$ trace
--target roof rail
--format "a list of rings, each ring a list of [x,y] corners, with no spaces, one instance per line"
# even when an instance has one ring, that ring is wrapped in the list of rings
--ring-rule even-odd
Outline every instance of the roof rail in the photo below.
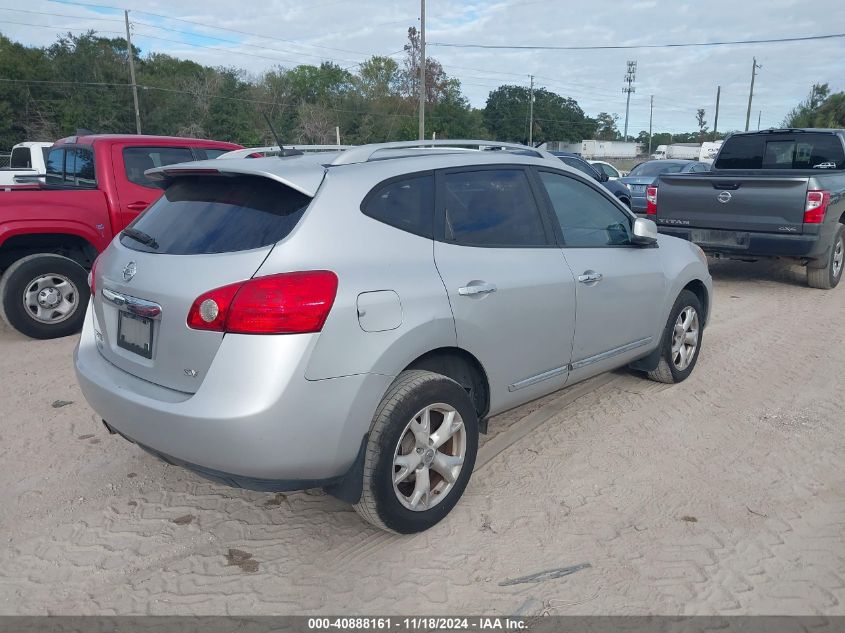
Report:
[[[544,150],[520,144],[486,140],[449,139],[447,140],[425,140],[390,142],[362,145],[348,149],[334,159],[331,165],[341,165],[367,162],[372,159],[373,155],[382,150],[399,149],[446,147],[468,148],[473,147],[480,149],[516,149],[531,153],[541,158],[553,158],[555,157]]]
[[[228,159],[247,158],[254,154],[258,154],[271,157],[279,154],[281,149],[278,145],[274,146],[246,148],[238,150],[234,150],[220,155],[217,159]],[[304,153],[329,152],[346,150],[354,146],[350,145],[289,145],[285,144],[285,149],[293,149],[298,150]]]

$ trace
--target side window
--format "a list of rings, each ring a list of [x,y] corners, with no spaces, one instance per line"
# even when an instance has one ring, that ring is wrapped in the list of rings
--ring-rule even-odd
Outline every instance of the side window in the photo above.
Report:
[[[61,147],[50,151],[47,157],[46,164],[46,174],[45,183],[53,185],[59,185],[63,184],[64,178],[64,166],[65,150]]]
[[[65,183],[81,187],[92,187],[96,186],[95,170],[94,165],[94,155],[92,149],[82,148],[76,148],[67,151],[65,162]]]
[[[155,184],[144,175],[145,170],[177,163],[190,162],[194,160],[194,156],[189,148],[171,147],[131,147],[123,149],[123,156],[126,176],[129,181],[142,186],[156,188]]]
[[[14,148],[11,153],[9,167],[17,169],[27,169],[32,168],[31,151],[29,147],[20,147],[18,148]]]
[[[597,173],[595,167],[579,159],[571,157],[564,157],[560,159],[566,164],[578,170],[587,175],[591,178],[596,179],[597,177]]]
[[[603,163],[597,164],[592,167],[598,168],[611,178],[617,178],[621,175],[611,166]]]
[[[590,187],[574,178],[551,172],[541,171],[539,175],[547,191],[561,228],[566,246],[581,247],[597,247],[629,245],[631,240],[631,218],[601,194]]]
[[[430,175],[411,177],[393,181],[375,188],[362,204],[362,211],[365,215],[399,229],[431,239],[433,235],[434,189],[434,176]]]
[[[445,240],[471,246],[498,246],[503,247],[546,246],[548,242],[540,214],[525,172],[517,169],[498,169],[444,174]]]

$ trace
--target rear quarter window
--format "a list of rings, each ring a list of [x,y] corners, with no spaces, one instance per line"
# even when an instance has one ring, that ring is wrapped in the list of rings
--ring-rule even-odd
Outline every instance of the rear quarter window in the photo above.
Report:
[[[150,236],[155,242],[147,246],[124,234],[120,238],[123,246],[140,251],[178,255],[213,254],[249,250],[270,245],[286,237],[300,220],[311,200],[308,196],[268,178],[253,176],[198,176],[178,178],[168,186],[161,197],[129,226]]]
[[[369,217],[404,231],[431,239],[433,235],[434,193],[434,178],[432,173],[390,180],[375,187],[362,203],[361,208],[362,212]]]

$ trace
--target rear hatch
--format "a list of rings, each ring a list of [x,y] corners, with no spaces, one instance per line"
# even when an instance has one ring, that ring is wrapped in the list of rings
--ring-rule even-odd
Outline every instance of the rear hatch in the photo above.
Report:
[[[657,220],[660,224],[718,230],[783,233],[801,233],[809,177],[717,174],[662,175],[659,180],[657,202]]]
[[[304,213],[316,189],[314,173],[307,186],[262,176],[213,172],[208,175],[183,175],[172,179],[163,196],[121,233],[97,261],[94,274],[95,297],[93,304],[102,337],[101,353],[116,366],[142,379],[175,390],[190,393],[197,391],[225,335],[219,332],[190,329],[186,320],[195,298],[210,290],[252,278],[275,245],[289,235]]]

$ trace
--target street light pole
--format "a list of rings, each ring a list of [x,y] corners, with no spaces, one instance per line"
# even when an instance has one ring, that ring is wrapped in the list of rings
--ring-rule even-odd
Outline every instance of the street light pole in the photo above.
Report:
[[[425,140],[425,112],[426,90],[426,54],[425,49],[426,45],[425,40],[425,0],[421,0],[420,19],[421,24],[420,33],[420,41],[419,96],[419,140]]]

